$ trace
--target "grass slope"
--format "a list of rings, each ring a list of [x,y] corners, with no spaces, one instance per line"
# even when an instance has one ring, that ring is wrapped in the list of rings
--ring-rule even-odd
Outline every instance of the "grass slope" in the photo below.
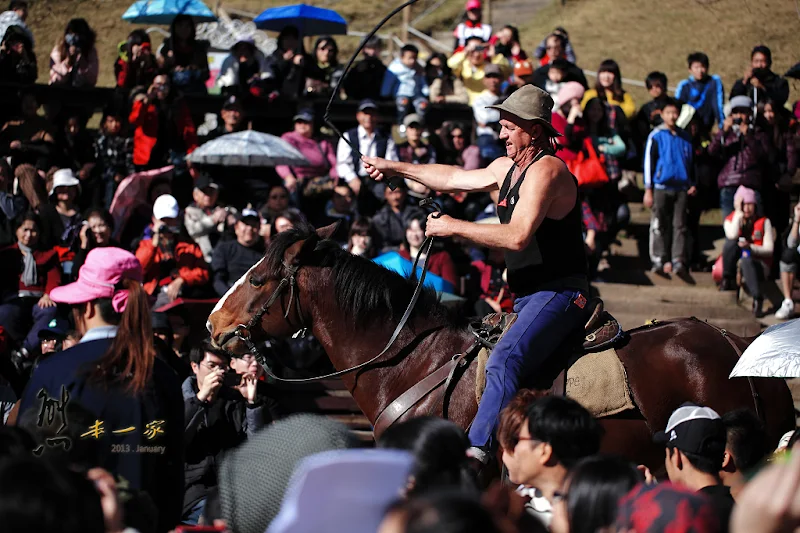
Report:
[[[620,65],[624,77],[643,81],[649,71],[660,70],[666,73],[672,87],[688,75],[685,60],[689,53],[699,50],[709,54],[712,72],[721,75],[727,93],[749,64],[749,53],[754,45],[765,43],[773,50],[773,70],[781,74],[800,59],[800,17],[794,0],[613,0],[567,0],[565,7],[557,0],[539,12],[534,19],[522,25],[521,30],[524,47],[529,48],[555,27],[561,25],[568,30],[581,66],[593,70],[606,58],[614,58]],[[639,105],[649,98],[644,89],[630,88]],[[793,81],[792,102],[800,97],[800,83]]]
[[[32,5],[28,20],[36,40],[36,51],[39,64],[39,83],[47,83],[49,75],[49,54],[55,44],[63,35],[64,28],[70,19],[76,17],[84,17],[97,33],[98,40],[97,47],[100,58],[100,86],[114,86],[113,65],[116,60],[118,43],[126,39],[129,32],[139,26],[122,21],[121,16],[133,0],[39,0]],[[397,0],[386,2],[371,0],[335,0],[331,1],[303,0],[307,3],[336,10],[350,23],[350,30],[368,31],[396,6],[403,2]],[[452,28],[463,7],[463,0],[446,0],[444,4],[417,24],[417,28],[422,31],[429,31]],[[222,8],[234,8],[258,14],[268,7],[290,4],[292,0],[224,0]],[[341,51],[340,58],[343,62],[360,42],[356,37],[337,36]],[[434,4],[436,0],[421,0],[412,7],[412,19]],[[399,31],[403,15],[398,13],[381,32]],[[158,34],[151,34],[155,44],[159,44],[161,40]],[[206,0],[207,5],[214,7],[214,0]]]

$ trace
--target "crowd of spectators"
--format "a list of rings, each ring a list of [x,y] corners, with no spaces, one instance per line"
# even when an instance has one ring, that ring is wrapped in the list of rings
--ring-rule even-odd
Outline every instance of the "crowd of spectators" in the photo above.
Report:
[[[526,84],[535,84],[553,97],[558,154],[580,180],[584,235],[594,277],[602,277],[609,248],[630,218],[627,202],[636,197],[635,173],[644,172],[644,204],[652,209],[649,258],[656,272],[681,276],[706,267],[699,245],[699,214],[720,205],[726,242],[721,258],[721,290],[743,287],[754,297],[754,314],[762,313],[764,280],[780,277],[785,299],[775,316],[794,316],[793,288],[800,259],[800,209],[792,179],[797,167],[797,106],[788,110],[788,82],[772,70],[770,49],[756,45],[743,78],[734,84],[727,103],[721,78],[709,73],[710,58],[700,51],[688,55],[689,76],[670,98],[666,75],[654,70],[645,81],[652,100],[637,108],[615,60],[603,61],[590,87],[565,28],[557,28],[527,54],[513,25],[495,29],[483,22],[480,0],[468,0],[451,55],[425,54],[410,43],[385,64],[380,40],[371,40],[345,80],[335,38],[321,35],[308,52],[296,27],[281,30],[275,52],[266,56],[247,38],[234,43],[216,79],[211,79],[207,42],[197,38],[192,17],[176,16],[162,45],[154,50],[148,33],[135,29],[119,46],[113,68],[117,94],[92,132],[85,109],[65,99],[41,107],[32,91],[23,90],[3,108],[0,140],[0,402],[4,417],[20,427],[0,427],[0,521],[12,531],[166,531],[178,524],[225,522],[233,531],[264,531],[276,514],[294,467],[308,454],[354,446],[343,427],[315,417],[282,418],[284,406],[251,354],[235,358],[197,337],[178,304],[222,297],[264,254],[273,236],[296,226],[339,224],[333,238],[348,252],[371,259],[390,252],[412,262],[424,243],[426,215],[416,204],[434,193],[409,180],[392,187],[368,179],[358,153],[416,164],[442,163],[476,170],[505,154],[498,111],[487,109]],[[779,474],[800,479],[800,456],[747,480],[771,448],[757,419],[745,412],[719,414],[703,406],[681,406],[658,437],[665,447],[666,484],[621,458],[598,455],[602,430],[586,411],[572,400],[523,392],[503,413],[498,437],[508,477],[524,500],[500,487],[481,494],[469,467],[466,434],[447,420],[422,418],[394,426],[377,442],[379,449],[411,451],[414,463],[399,500],[385,501],[375,528],[383,532],[452,531],[704,531],[776,531],[799,525],[796,502],[787,510],[768,505],[758,489]],[[297,110],[282,137],[311,164],[255,169],[189,165],[185,158],[202,144],[249,128],[248,106],[290,101]],[[437,242],[426,263],[463,300],[467,315],[512,310],[502,253],[451,239]],[[96,86],[99,72],[113,67],[99,62],[95,30],[82,17],[71,20],[50,53],[49,85],[81,89]],[[0,17],[2,81],[25,84],[36,82],[37,59],[24,0],[14,0]],[[337,139],[324,129],[310,102],[330,96],[342,79],[339,97],[354,101],[354,126]],[[436,195],[448,214],[473,221],[494,222],[496,198],[487,193]],[[213,85],[224,94],[217,127],[202,131],[184,96],[206,94]],[[285,459],[286,478],[258,494],[244,465],[254,465],[269,452]],[[456,105],[471,111],[473,120],[431,123],[431,106]],[[288,342],[290,353],[319,354],[313,336]],[[663,515],[646,527],[637,508],[658,504]],[[760,510],[767,519],[754,526],[742,506]],[[694,529],[673,529],[677,519],[693,518]],[[303,433],[309,445],[297,446],[285,436]],[[118,437],[108,453],[92,445]],[[380,113],[386,106],[397,110],[391,118]],[[272,481],[268,470],[255,484]]]

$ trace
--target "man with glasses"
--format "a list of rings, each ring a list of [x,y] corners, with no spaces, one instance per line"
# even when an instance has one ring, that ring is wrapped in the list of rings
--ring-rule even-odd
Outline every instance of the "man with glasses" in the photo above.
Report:
[[[516,440],[507,436],[503,456],[503,461],[508,471],[509,480],[513,483],[524,486],[536,505],[530,510],[548,526],[552,516],[552,506],[571,467],[581,459],[597,453],[599,449],[602,430],[597,422],[588,411],[575,401],[565,397],[547,396],[532,402],[527,409],[526,418],[521,425]]]
[[[192,525],[196,524],[204,508],[208,492],[217,485],[216,467],[223,454],[236,446],[270,422],[267,408],[257,393],[257,376],[251,372],[241,376],[230,370],[230,359],[226,353],[215,349],[207,342],[203,342],[202,346],[191,349],[190,358],[193,375],[186,379],[182,385],[185,419],[185,491],[182,523]]]

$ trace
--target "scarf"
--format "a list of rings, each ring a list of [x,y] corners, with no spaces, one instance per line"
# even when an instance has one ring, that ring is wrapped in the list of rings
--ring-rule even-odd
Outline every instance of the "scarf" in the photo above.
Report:
[[[36,262],[31,248],[19,243],[18,246],[23,253],[23,260],[24,266],[21,280],[24,285],[28,287],[35,287],[38,283],[38,278]]]

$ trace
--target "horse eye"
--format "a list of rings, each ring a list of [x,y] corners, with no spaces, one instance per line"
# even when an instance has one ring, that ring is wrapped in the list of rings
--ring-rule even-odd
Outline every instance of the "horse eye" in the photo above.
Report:
[[[252,286],[258,288],[258,287],[262,287],[264,284],[264,280],[255,276],[251,276],[249,281],[251,285]]]

